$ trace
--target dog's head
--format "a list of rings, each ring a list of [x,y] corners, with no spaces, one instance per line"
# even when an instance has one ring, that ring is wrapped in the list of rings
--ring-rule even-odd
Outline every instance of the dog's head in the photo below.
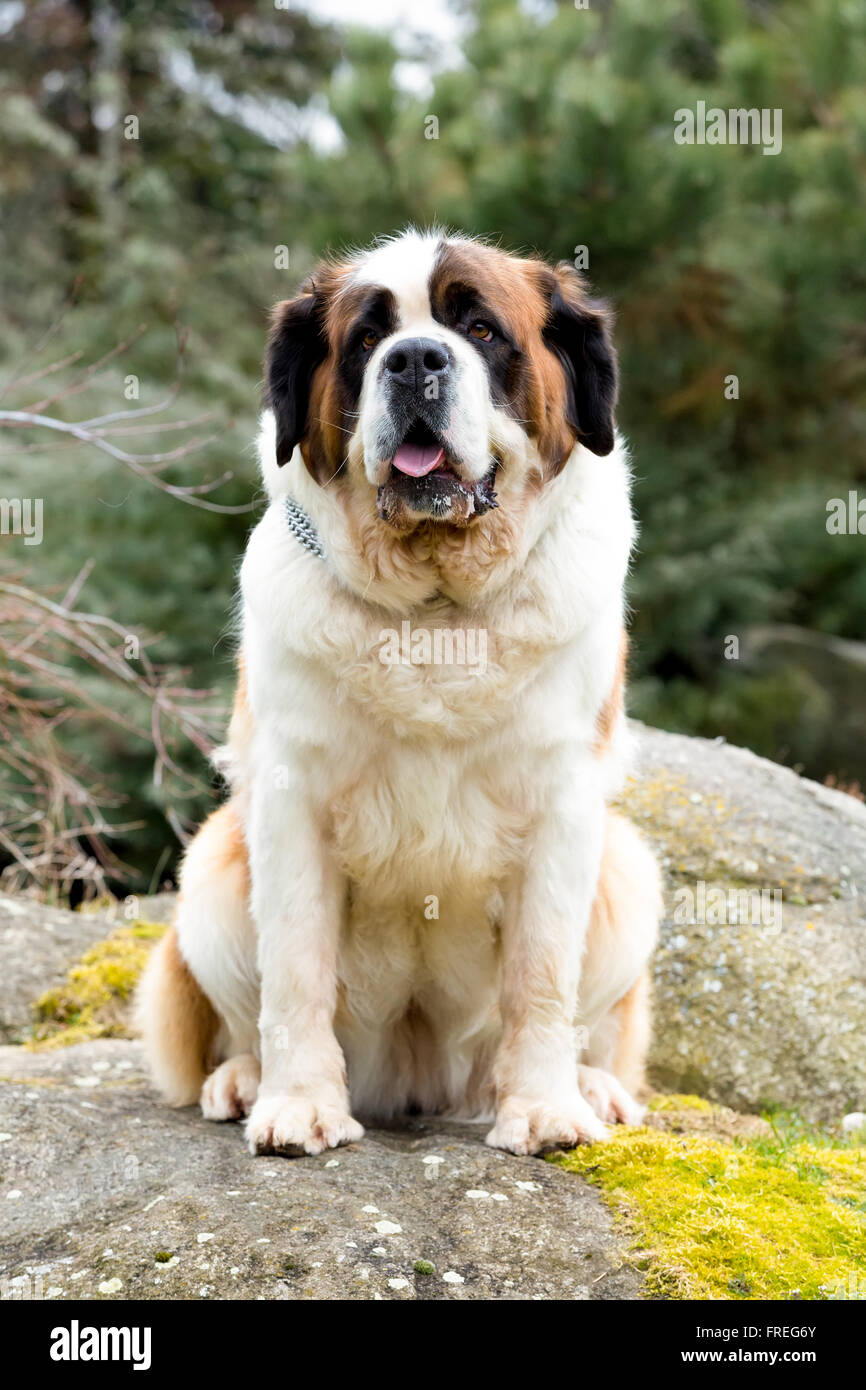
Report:
[[[321,265],[295,298],[276,306],[266,361],[266,399],[276,419],[276,463],[285,464],[298,446],[307,469],[321,486],[365,488],[375,501],[381,521],[400,534],[425,525],[472,526],[496,507],[500,491],[506,498],[557,475],[578,443],[600,456],[613,449],[617,374],[607,309],[589,297],[579,274],[566,262],[553,269],[538,259],[524,259],[468,238],[409,232],[348,260]]]

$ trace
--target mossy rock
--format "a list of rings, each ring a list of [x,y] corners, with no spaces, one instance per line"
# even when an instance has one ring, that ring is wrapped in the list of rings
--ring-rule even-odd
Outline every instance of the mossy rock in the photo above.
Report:
[[[139,921],[114,931],[105,939],[96,943],[69,969],[65,982],[42,995],[33,1006],[37,1017],[32,1039],[26,1044],[32,1048],[50,1048],[107,1037],[129,1037],[128,1005],[152,947],[167,929],[164,924]]]
[[[866,1108],[866,808],[852,797],[819,785],[751,753],[716,742],[667,734],[637,726],[640,771],[624,791],[623,806],[655,848],[665,879],[666,912],[652,964],[655,1004],[649,1075],[659,1091],[700,1094],[742,1112],[794,1107],[813,1124],[832,1124],[847,1112]]]
[[[782,1300],[847,1298],[854,1276],[866,1266],[866,1147],[807,1129],[789,1115],[773,1120],[739,1116],[696,1097],[669,1096],[656,1099],[645,1127],[616,1129],[608,1142],[550,1156],[555,1165],[587,1178],[600,1192],[632,1239],[632,1261],[645,1275],[647,1296],[669,1299]]]

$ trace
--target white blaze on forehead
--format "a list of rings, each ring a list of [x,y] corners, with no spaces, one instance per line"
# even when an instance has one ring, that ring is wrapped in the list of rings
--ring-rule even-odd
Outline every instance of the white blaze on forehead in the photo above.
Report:
[[[358,259],[346,284],[353,286],[368,285],[389,291],[394,297],[398,321],[394,331],[380,341],[367,362],[359,409],[359,422],[352,444],[371,484],[383,483],[394,456],[394,440],[388,426],[392,404],[383,379],[383,363],[395,339],[416,336],[435,338],[450,348],[454,368],[437,429],[442,446],[460,465],[466,478],[478,482],[490,467],[490,430],[493,412],[486,369],[475,349],[460,334],[434,319],[430,297],[430,284],[439,249],[456,239],[436,232],[424,233],[411,230],[376,247]]]
[[[371,284],[391,291],[396,301],[400,326],[431,318],[429,286],[435,259],[443,239],[437,234],[426,234],[410,231],[375,248],[364,256],[350,277],[349,284]]]

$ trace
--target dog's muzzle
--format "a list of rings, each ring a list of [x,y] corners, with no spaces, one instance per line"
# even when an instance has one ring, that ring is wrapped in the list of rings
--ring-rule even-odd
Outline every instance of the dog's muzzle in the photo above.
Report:
[[[379,517],[398,529],[408,529],[424,518],[463,525],[497,505],[492,485],[496,470],[495,462],[483,480],[465,480],[461,475],[460,462],[450,454],[446,434],[452,407],[455,378],[453,355],[447,345],[430,338],[418,337],[398,341],[388,352],[381,366],[382,380],[389,408],[380,446],[382,458],[391,458],[388,476],[378,491]]]

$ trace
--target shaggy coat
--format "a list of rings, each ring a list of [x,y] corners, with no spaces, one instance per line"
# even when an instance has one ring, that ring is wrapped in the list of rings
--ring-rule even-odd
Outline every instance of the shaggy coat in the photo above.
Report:
[[[140,1017],[155,1080],[172,1104],[199,1103],[209,1119],[244,1119],[251,1150],[314,1153],[362,1137],[361,1119],[422,1109],[487,1121],[488,1143],[520,1154],[605,1136],[607,1122],[635,1122],[649,1027],[646,975],[660,908],[657,866],[635,829],[607,808],[628,770],[629,742],[623,714],[623,586],[634,537],[626,449],[615,433],[616,368],[608,315],[572,268],[519,258],[466,238],[409,232],[321,270],[273,314],[258,453],[270,505],[250,537],[241,573],[242,626],[236,706],[220,761],[232,795],[201,828],[185,856],[177,921],[152,958],[140,994]],[[319,547],[304,546],[287,522],[287,499],[311,521]]]

